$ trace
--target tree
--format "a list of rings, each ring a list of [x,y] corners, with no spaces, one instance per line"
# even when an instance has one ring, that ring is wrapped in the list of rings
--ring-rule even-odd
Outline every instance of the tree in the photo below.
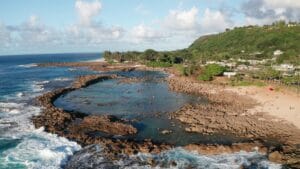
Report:
[[[160,62],[163,62],[172,63],[172,58],[167,54],[166,53],[162,54],[162,55],[159,59]]]
[[[155,61],[157,58],[158,52],[152,49],[147,49],[144,53],[145,59],[149,61]]]
[[[183,63],[184,59],[182,57],[176,56],[175,58],[174,56],[173,63],[178,64]]]
[[[105,51],[103,55],[104,59],[107,60],[112,60],[112,59],[111,56],[112,58],[112,53],[109,51]]]
[[[210,64],[206,66],[205,67],[202,73],[198,78],[199,80],[208,81],[212,80],[214,76],[218,76],[223,74],[226,70],[226,68],[217,64]]]

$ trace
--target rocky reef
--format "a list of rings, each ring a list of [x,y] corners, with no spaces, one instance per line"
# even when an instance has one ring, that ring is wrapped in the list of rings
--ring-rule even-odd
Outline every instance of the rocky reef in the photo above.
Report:
[[[291,167],[300,167],[300,161],[299,143],[300,132],[294,126],[272,121],[268,121],[266,115],[262,113],[250,114],[246,110],[256,104],[254,100],[236,95],[232,93],[224,91],[221,86],[213,86],[206,84],[197,83],[185,78],[175,76],[168,79],[169,88],[174,91],[198,95],[205,97],[209,100],[207,104],[186,105],[179,110],[170,114],[170,118],[178,120],[187,125],[186,132],[193,132],[205,134],[224,133],[230,133],[242,137],[248,138],[250,142],[244,143],[238,143],[230,145],[217,145],[191,144],[183,147],[187,150],[194,150],[204,154],[232,153],[242,150],[249,151],[253,151],[255,146],[262,153],[268,154],[269,160],[289,165]],[[89,115],[79,112],[68,112],[54,106],[53,102],[59,97],[70,92],[104,80],[118,78],[116,75],[85,75],[76,79],[71,87],[60,89],[44,94],[37,99],[39,104],[43,107],[43,112],[39,115],[32,118],[36,128],[44,127],[47,132],[51,132],[75,141],[83,146],[90,145],[87,149],[82,150],[73,156],[66,166],[66,168],[119,168],[115,161],[119,160],[127,161],[130,155],[141,153],[159,153],[163,151],[168,150],[174,146],[163,143],[154,143],[148,139],[141,141],[137,141],[133,139],[127,139],[121,136],[133,135],[138,132],[136,128],[126,121],[117,118],[113,116],[93,115]],[[87,166],[78,160],[86,151],[93,152],[89,159],[93,161],[92,166]],[[122,78],[121,83],[134,83],[140,79],[126,79]],[[155,166],[155,162],[151,160],[144,165]],[[132,71],[132,67],[128,68],[122,67],[119,68],[124,71]],[[140,161],[131,160],[130,164],[135,163],[139,165]],[[270,144],[270,140],[276,140],[274,144]],[[98,136],[94,133],[101,133],[104,135]],[[101,148],[101,153],[98,153],[99,148],[99,144]],[[70,66],[79,66],[75,64]],[[80,66],[88,66],[84,64]]]
[[[255,141],[259,140],[264,146],[268,148],[269,160],[287,164],[294,167],[300,167],[300,131],[294,125],[272,120],[268,115],[262,112],[258,112],[254,114],[248,112],[248,109],[257,104],[254,100],[236,94],[225,90],[220,86],[213,86],[213,84],[201,84],[185,78],[184,77],[168,78],[168,80],[170,89],[176,91],[205,96],[210,100],[207,104],[187,105],[183,107],[179,110],[171,114],[170,117],[178,120],[188,125],[185,129],[188,132],[193,132],[205,134],[224,133],[231,133],[235,135]]]
[[[95,132],[102,132],[113,136],[116,135],[127,135],[136,133],[137,131],[132,125],[128,124],[114,116],[102,116],[88,115],[78,112],[67,112],[54,106],[53,103],[58,97],[74,90],[85,87],[103,80],[117,78],[117,75],[88,75],[84,76],[81,76],[75,80],[72,86],[68,88],[60,89],[44,94],[37,99],[39,104],[43,107],[43,112],[39,115],[32,118],[35,128],[44,127],[46,132],[54,133],[75,141],[84,146],[94,144],[99,144],[104,147],[103,151],[108,159],[118,159],[119,154],[135,154],[139,152],[150,153],[157,153],[170,148],[171,146],[163,143],[159,144],[153,144],[150,139],[139,142],[137,142],[130,140],[112,137],[97,137],[92,134]]]

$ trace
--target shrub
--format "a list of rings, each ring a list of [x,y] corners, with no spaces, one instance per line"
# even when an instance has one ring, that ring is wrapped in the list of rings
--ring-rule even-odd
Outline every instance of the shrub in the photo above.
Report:
[[[196,69],[196,66],[195,65],[191,65],[183,68],[183,73],[182,74],[186,76],[190,76],[193,75]]]
[[[150,67],[170,67],[173,65],[171,63],[158,61],[150,61],[152,62],[147,62],[146,65]]]
[[[206,66],[205,67],[201,75],[199,76],[198,77],[199,80],[208,81],[212,80],[214,76],[218,76],[224,74],[222,73],[226,71],[226,68],[217,64],[210,64]]]
[[[198,76],[198,80],[206,81],[210,81],[213,80],[213,76],[212,76],[208,74],[200,74],[202,75]]]
[[[256,78],[263,80],[269,80],[280,79],[280,72],[275,70],[270,67],[266,68],[262,70],[255,72],[255,74],[253,74],[253,77]]]

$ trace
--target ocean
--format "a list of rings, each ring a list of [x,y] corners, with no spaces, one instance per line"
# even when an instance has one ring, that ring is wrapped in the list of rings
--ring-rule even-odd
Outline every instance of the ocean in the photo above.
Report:
[[[46,92],[59,88],[68,86],[76,76],[95,73],[85,68],[57,67],[38,67],[37,63],[58,62],[72,62],[96,60],[102,57],[100,53],[86,54],[54,54],[32,55],[0,56],[0,169],[21,169],[25,168],[44,169],[56,169],[62,167],[73,153],[83,148],[76,143],[56,135],[44,132],[43,128],[35,129],[31,121],[31,117],[40,113],[42,109],[35,105],[34,98]],[[231,154],[224,154],[216,156],[208,156],[186,151],[179,147],[162,153],[157,155],[142,154],[138,154],[141,159],[153,156],[162,162],[173,160],[178,164],[177,168],[184,168],[188,166],[194,166],[194,168],[240,168],[240,166],[256,168],[281,168],[281,165],[270,163],[266,157],[256,152],[247,153],[242,152]],[[149,168],[149,166],[140,166],[137,168]],[[118,164],[123,164],[119,160]]]

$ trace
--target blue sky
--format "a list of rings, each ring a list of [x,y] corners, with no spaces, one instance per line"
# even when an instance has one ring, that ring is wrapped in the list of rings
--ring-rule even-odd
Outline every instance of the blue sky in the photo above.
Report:
[[[299,21],[300,15],[300,0],[294,0],[183,0],[69,0],[2,0],[0,3],[0,55],[15,54],[42,53],[89,52],[100,52],[104,50],[143,50],[148,48],[152,48],[158,50],[168,50],[184,48],[199,36],[207,34],[221,32],[228,28],[252,24],[262,25],[263,24],[268,24],[280,19],[291,21]]]

